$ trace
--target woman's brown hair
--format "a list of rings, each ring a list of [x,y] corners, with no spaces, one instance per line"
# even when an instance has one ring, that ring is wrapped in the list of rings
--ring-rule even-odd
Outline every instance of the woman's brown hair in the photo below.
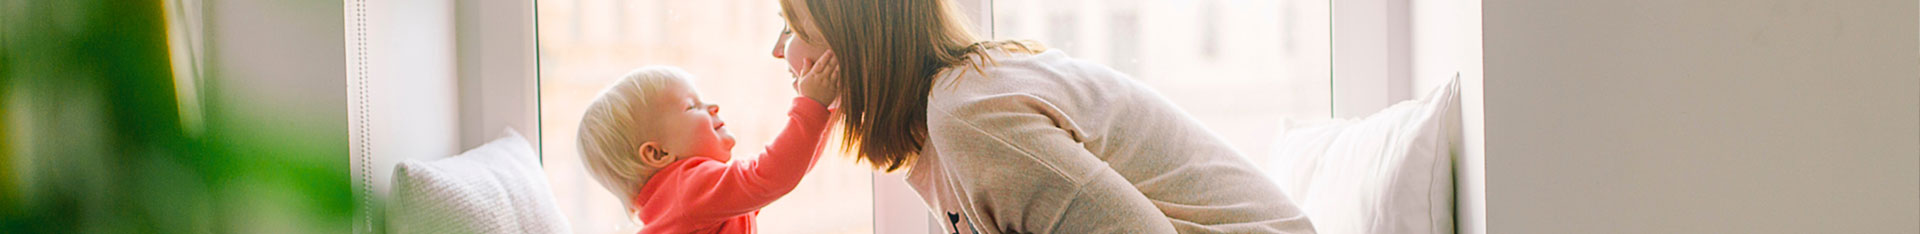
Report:
[[[843,119],[845,149],[854,150],[855,157],[865,160],[877,169],[892,171],[910,164],[922,148],[928,137],[926,124],[927,99],[936,75],[946,68],[968,62],[970,53],[986,48],[1009,43],[978,43],[952,0],[781,0],[782,10],[794,35],[804,41],[823,43],[841,61],[840,82],[842,92],[838,111]],[[801,17],[810,17],[813,27],[797,27]],[[804,2],[804,15],[798,13],[790,1]],[[1028,43],[1010,43],[1027,50]]]

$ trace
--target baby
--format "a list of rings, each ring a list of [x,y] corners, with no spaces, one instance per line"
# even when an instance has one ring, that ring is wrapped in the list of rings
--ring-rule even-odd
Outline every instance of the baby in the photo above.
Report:
[[[677,68],[656,66],[641,68],[631,72],[606,89],[588,106],[579,130],[579,146],[584,163],[596,181],[619,197],[628,215],[637,216],[646,225],[640,233],[754,233],[757,211],[792,190],[817,160],[816,148],[829,121],[828,105],[834,101],[832,93],[826,91],[831,82],[803,75],[793,84],[803,97],[794,97],[786,127],[757,160],[732,160],[729,152],[735,142],[718,117],[718,106],[701,101],[688,80],[689,74]],[[830,64],[821,63],[806,74],[834,74]]]

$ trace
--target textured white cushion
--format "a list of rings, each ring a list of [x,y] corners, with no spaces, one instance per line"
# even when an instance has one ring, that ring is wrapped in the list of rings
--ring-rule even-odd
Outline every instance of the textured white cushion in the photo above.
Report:
[[[1458,76],[1427,96],[1396,104],[1363,119],[1340,119],[1314,124],[1287,123],[1277,141],[1267,169],[1269,175],[1308,216],[1320,233],[1453,233],[1451,153],[1446,129],[1449,111],[1457,102]]]
[[[536,154],[526,139],[509,128],[505,136],[455,156],[431,161],[407,160],[397,165],[394,178],[393,205],[388,211],[391,229],[397,233],[571,233],[570,227],[557,208]]]

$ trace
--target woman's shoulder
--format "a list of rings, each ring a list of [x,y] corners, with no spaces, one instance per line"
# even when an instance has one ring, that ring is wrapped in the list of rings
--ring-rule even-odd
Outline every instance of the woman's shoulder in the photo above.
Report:
[[[949,67],[937,75],[933,86],[929,92],[928,108],[932,111],[940,111],[944,108],[954,108],[970,103],[987,100],[991,97],[1012,95],[1031,96],[1053,102],[1069,102],[1086,101],[1092,96],[1105,96],[1131,92],[1126,83],[1129,78],[1103,65],[1073,58],[1058,48],[1034,53],[1025,53],[991,50],[963,64]]]
[[[1062,83],[1083,83],[1122,75],[1113,72],[1104,66],[1073,58],[1059,48],[1034,53],[1012,52],[1000,50],[989,50],[975,55],[962,64],[947,67],[936,75],[932,92],[936,94],[971,94],[1019,91],[1042,91]]]
[[[933,87],[928,92],[928,106],[931,117],[940,117],[939,113],[948,112],[967,104],[982,101],[983,97],[1016,94],[1026,94],[1047,92],[1045,81],[1056,75],[1048,72],[1047,65],[1034,60],[1045,53],[1028,54],[1024,53],[1012,53],[996,50],[988,50],[974,54],[964,63],[946,68],[936,76]]]

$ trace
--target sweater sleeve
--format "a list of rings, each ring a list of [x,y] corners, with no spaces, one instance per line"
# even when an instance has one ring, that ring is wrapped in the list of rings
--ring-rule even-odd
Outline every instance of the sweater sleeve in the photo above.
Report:
[[[687,194],[688,207],[698,207],[698,209],[688,209],[684,215],[698,219],[723,219],[753,212],[769,204],[794,189],[805,174],[809,171],[818,158],[817,148],[828,121],[829,111],[821,103],[802,97],[793,99],[793,105],[789,112],[790,119],[785,128],[757,159],[737,159],[723,167],[699,167],[690,170],[708,170],[688,173],[691,177],[688,181],[694,184],[688,186],[709,186],[711,187],[682,190],[696,194]]]
[[[1010,94],[984,97],[959,103],[929,122],[930,140],[941,156],[939,160],[948,165],[962,194],[963,214],[977,230],[1018,233],[1175,233],[1170,221],[1150,200],[1104,162],[1085,149],[1079,140],[1072,121],[1057,108],[1044,100],[1030,95]]]

